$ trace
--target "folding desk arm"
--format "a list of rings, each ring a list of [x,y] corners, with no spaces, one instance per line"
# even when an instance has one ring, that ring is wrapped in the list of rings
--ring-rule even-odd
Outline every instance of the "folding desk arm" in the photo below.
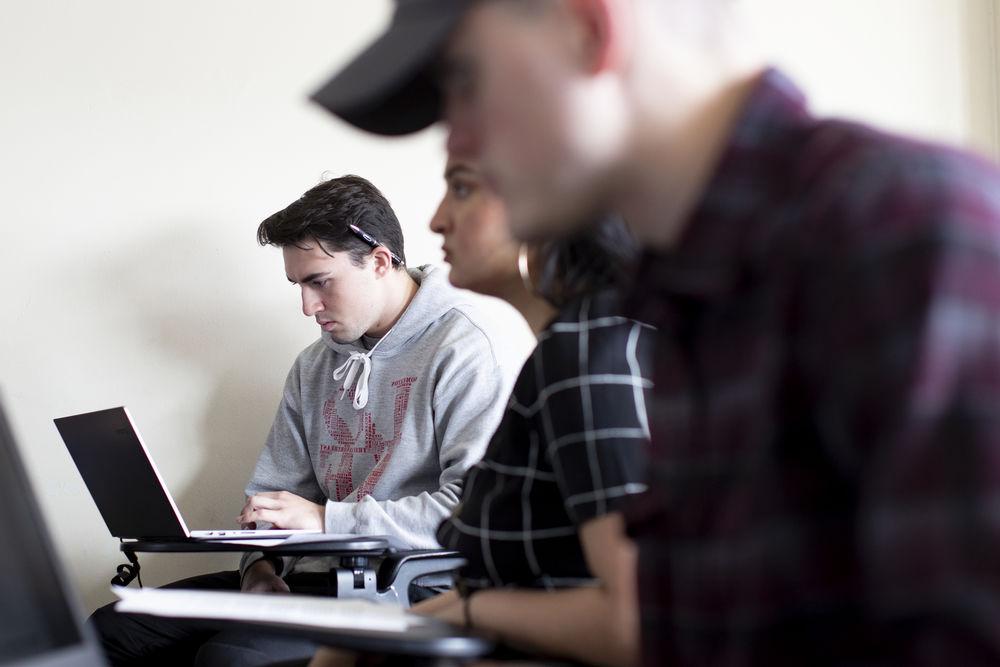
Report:
[[[466,561],[457,551],[437,550],[415,550],[391,553],[383,560],[376,575],[379,600],[392,601],[408,608],[411,604],[408,587],[416,580],[427,575],[451,572],[465,565]]]

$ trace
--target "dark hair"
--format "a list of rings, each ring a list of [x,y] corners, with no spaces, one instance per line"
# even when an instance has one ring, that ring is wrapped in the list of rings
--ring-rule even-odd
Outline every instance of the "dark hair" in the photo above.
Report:
[[[639,245],[619,216],[607,216],[582,229],[566,239],[547,242],[539,249],[538,263],[541,267],[536,289],[537,293],[558,308],[585,295],[609,288],[624,289],[627,285],[639,253]]]
[[[380,191],[366,179],[353,175],[346,176],[325,181],[307,191],[296,201],[265,219],[258,227],[257,238],[260,245],[299,246],[315,238],[326,252],[346,251],[354,264],[360,267],[373,248],[349,227],[354,225],[387,248],[405,263],[403,236],[399,222],[390,204]]]

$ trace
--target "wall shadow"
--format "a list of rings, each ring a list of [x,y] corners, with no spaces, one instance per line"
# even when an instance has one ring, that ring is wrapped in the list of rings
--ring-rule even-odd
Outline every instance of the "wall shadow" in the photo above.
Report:
[[[238,260],[244,250],[228,247],[218,234],[206,234],[202,226],[185,223],[149,224],[150,230],[171,230],[154,234],[96,263],[91,256],[75,272],[97,299],[103,297],[102,310],[115,319],[116,336],[138,336],[159,368],[176,366],[179,378],[189,374],[196,378],[199,406],[185,405],[173,378],[162,401],[182,408],[164,410],[195,423],[178,425],[176,431],[191,434],[192,442],[180,445],[145,439],[190,529],[235,527],[244,489],[275,414],[285,374],[301,347],[301,338],[291,334],[297,311],[271,312],[240,284],[245,271]],[[143,584],[154,586],[196,574],[236,567],[237,555],[141,554]],[[112,599],[106,584],[118,563],[125,562],[113,544],[114,554],[93,554],[101,562],[94,581],[83,584],[81,594],[88,609]],[[182,482],[169,474],[172,447],[198,457],[197,472]],[[267,252],[239,240],[251,252]],[[130,380],[144,375],[141,369],[129,373]],[[158,382],[151,367],[149,384]],[[145,399],[158,395],[152,386]],[[204,273],[191,267],[206,266]],[[280,274],[266,279],[283,280]]]

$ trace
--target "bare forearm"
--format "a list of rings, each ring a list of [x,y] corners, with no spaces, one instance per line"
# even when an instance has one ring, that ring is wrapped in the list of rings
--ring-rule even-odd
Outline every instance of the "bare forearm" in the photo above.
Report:
[[[475,630],[496,636],[507,644],[532,652],[570,658],[594,665],[635,665],[639,660],[639,620],[636,589],[636,548],[624,535],[624,521],[620,514],[613,513],[587,522],[581,526],[580,535],[588,565],[597,582],[595,586],[560,590],[550,592],[531,589],[487,589],[474,592],[468,600],[468,609],[454,592],[445,593],[432,602],[414,606],[413,611],[432,615],[460,626],[468,620]]]
[[[413,612],[429,616],[436,616],[456,605],[461,603],[456,591],[453,589],[430,598],[421,601],[413,605],[410,610]]]
[[[638,620],[635,609],[617,602],[605,589],[596,587],[570,589],[551,592],[540,591],[491,589],[478,592],[472,596],[469,609],[472,625],[476,630],[495,635],[510,645],[533,652],[572,658],[589,664],[602,665],[632,665],[637,662]]]

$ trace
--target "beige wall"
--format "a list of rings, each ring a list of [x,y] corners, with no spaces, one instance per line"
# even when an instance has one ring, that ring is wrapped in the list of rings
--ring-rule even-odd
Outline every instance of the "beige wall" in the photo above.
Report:
[[[106,585],[120,557],[50,421],[55,416],[120,404],[129,405],[192,527],[227,526],[239,510],[241,491],[272,416],[285,373],[296,353],[316,335],[298,309],[297,294],[283,279],[279,252],[255,246],[253,231],[260,218],[290,202],[327,170],[365,174],[385,190],[403,220],[411,261],[438,261],[440,244],[425,228],[441,189],[441,133],[434,130],[406,140],[376,141],[340,125],[303,100],[313,85],[368,38],[389,16],[386,1],[265,3],[231,0],[161,3],[130,0],[36,1],[7,4],[0,28],[0,182],[4,218],[0,287],[1,385],[57,545],[89,608],[111,598]],[[790,0],[745,0],[765,50],[803,83],[821,112],[843,114],[1000,154],[997,138],[997,65],[987,21],[997,2],[989,0],[842,0],[831,4]],[[233,564],[231,557],[143,557],[144,579],[148,585]]]
[[[1000,161],[1000,0],[967,0],[963,3],[966,47],[965,56],[968,66],[966,75],[969,130],[974,146]]]
[[[754,24],[759,48],[804,85],[816,112],[857,117],[901,131],[959,144],[1000,159],[1000,98],[1000,73],[996,37],[1000,27],[1000,0],[840,0],[836,2],[798,2],[794,0],[740,0],[740,6]]]

